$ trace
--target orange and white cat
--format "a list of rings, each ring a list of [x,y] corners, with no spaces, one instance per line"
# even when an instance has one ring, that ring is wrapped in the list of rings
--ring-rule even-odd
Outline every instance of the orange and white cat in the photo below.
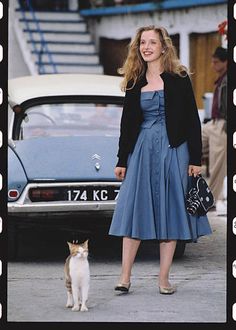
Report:
[[[80,244],[67,242],[69,246],[70,254],[66,260],[64,268],[65,277],[67,292],[67,300],[66,307],[68,308],[72,307],[72,311],[88,311],[86,304],[88,297],[90,281],[90,272],[88,260],[88,240]]]

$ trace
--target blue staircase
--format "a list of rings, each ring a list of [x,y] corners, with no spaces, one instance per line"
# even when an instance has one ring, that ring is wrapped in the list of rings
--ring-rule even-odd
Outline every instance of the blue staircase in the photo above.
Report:
[[[94,43],[88,30],[86,21],[81,17],[77,11],[35,11],[29,0],[28,3],[29,6],[27,10],[19,5],[15,10],[15,14],[19,27],[22,31],[28,47],[28,50],[39,74],[62,73],[80,73],[103,74],[103,68],[99,62],[99,57],[96,52]]]

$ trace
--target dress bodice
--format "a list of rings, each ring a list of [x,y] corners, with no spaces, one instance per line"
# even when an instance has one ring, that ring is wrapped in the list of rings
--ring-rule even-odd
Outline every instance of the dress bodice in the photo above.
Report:
[[[141,92],[141,107],[143,112],[143,116],[144,120],[141,126],[141,127],[146,128],[150,128],[155,122],[160,121],[165,121],[164,97],[164,91],[162,90],[157,90],[155,91],[147,91]]]

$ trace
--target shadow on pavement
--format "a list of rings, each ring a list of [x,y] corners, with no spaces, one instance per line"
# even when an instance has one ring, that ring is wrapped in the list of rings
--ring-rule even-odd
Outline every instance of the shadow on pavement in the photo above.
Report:
[[[89,258],[98,261],[106,259],[110,261],[121,261],[122,239],[118,237],[113,237],[108,235],[106,230],[95,231],[97,233],[76,233],[68,231],[59,230],[37,229],[38,230],[28,229],[19,229],[16,238],[14,256],[9,256],[9,260],[20,261],[47,261],[51,260],[58,261],[63,260],[68,256],[69,252],[67,241],[79,240],[77,241],[82,242],[89,238]],[[137,259],[148,259],[159,258],[159,244],[155,241],[142,241],[137,255]]]

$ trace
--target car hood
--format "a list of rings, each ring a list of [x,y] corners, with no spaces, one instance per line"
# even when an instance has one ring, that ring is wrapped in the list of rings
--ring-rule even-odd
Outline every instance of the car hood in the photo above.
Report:
[[[48,180],[59,181],[93,181],[95,180],[102,181],[106,180],[111,181],[115,180],[114,169],[117,160],[116,156],[118,144],[118,137],[79,137],[45,137],[19,141],[15,141],[16,146],[14,150],[21,161],[27,176],[30,181],[44,181]],[[95,168],[96,163],[99,168]]]

